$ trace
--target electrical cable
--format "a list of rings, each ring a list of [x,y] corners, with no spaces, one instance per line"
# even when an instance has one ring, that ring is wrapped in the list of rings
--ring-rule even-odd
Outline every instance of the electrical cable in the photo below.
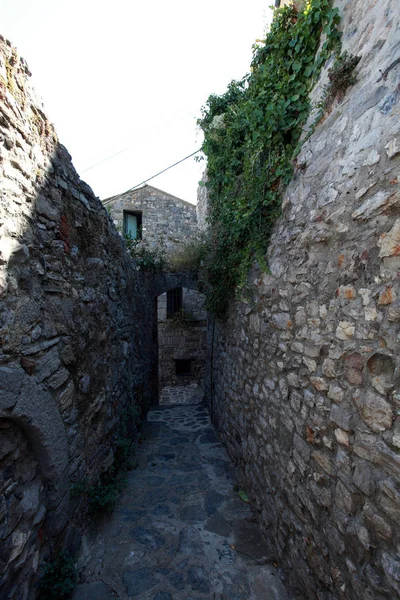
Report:
[[[125,152],[129,150],[133,146],[129,145],[128,146],[99,161],[92,165],[80,171],[82,174],[87,172],[110,160],[116,156]],[[197,113],[194,109],[188,113],[170,121],[167,125],[169,126]],[[141,132],[142,134],[148,132],[145,130]],[[129,137],[132,138],[132,136]]]
[[[202,151],[201,148],[166,168],[157,173],[132,187],[121,194],[117,194],[110,197],[104,200],[103,202],[108,202],[119,196],[123,195],[132,191],[142,185],[162,174],[181,163]]]

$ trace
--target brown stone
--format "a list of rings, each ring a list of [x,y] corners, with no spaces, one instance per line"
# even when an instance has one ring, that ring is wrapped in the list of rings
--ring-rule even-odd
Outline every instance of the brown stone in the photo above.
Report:
[[[314,451],[311,455],[315,461],[328,475],[332,475],[335,473],[335,469],[334,464],[331,458],[325,453],[321,451]]]
[[[378,300],[378,305],[387,305],[392,304],[392,303],[396,298],[396,296],[392,285],[388,285],[380,294]]]
[[[35,372],[36,361],[29,359],[26,357],[21,357],[21,359],[20,363],[25,372],[31,375]]]

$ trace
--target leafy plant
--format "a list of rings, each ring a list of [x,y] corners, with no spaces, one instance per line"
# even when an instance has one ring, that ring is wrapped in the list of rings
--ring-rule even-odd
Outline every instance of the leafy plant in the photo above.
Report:
[[[90,484],[86,481],[82,481],[74,485],[71,490],[71,496],[86,496],[88,501],[89,510],[92,514],[112,511],[118,498],[118,494],[121,489],[121,482],[115,477],[112,471],[108,476],[106,481],[95,484]]]
[[[137,403],[132,403],[120,414],[119,427],[115,442],[115,457],[114,464],[108,472],[103,474],[100,480],[96,483],[90,483],[86,479],[72,485],[71,493],[72,497],[83,496],[87,498],[89,513],[96,514],[112,511],[115,505],[119,493],[122,489],[124,482],[124,473],[138,465],[132,460],[134,432],[141,427],[141,410]]]
[[[39,585],[39,591],[38,600],[60,600],[69,598],[76,586],[77,582],[77,571],[75,565],[74,559],[68,550],[61,550],[52,562],[48,562],[44,567],[44,573]]]
[[[359,62],[361,57],[352,55],[346,52],[336,57],[333,67],[328,72],[329,84],[326,90],[323,102],[323,109],[328,111],[336,100],[342,100],[348,87],[355,84],[357,80],[357,76],[354,71]]]
[[[167,321],[168,325],[170,325],[173,327],[183,327],[187,325],[188,323],[193,322],[193,317],[182,309],[175,311],[171,316],[168,317]]]
[[[138,268],[142,270],[155,272],[164,270],[166,264],[165,248],[161,239],[160,242],[157,246],[151,247],[148,241],[136,238],[132,238],[130,234],[122,233],[125,240],[128,253],[135,262]]]
[[[281,198],[283,190],[293,176],[293,157],[310,111],[309,93],[316,81],[322,67],[333,51],[338,51],[341,39],[337,27],[339,20],[338,8],[332,8],[331,0],[309,0],[301,11],[292,5],[277,9],[270,30],[263,44],[254,48],[251,72],[239,81],[232,81],[223,96],[211,95],[203,109],[199,124],[204,133],[203,151],[207,157],[207,168],[210,205],[209,223],[211,231],[204,265],[206,288],[206,307],[219,319],[225,315],[229,301],[244,284],[250,264],[256,258],[263,267],[267,268],[264,257],[273,227],[281,211]]]
[[[172,252],[170,254],[168,258],[168,269],[175,272],[180,272],[198,270],[200,269],[205,259],[208,249],[208,243],[204,234],[196,239],[189,240],[182,244],[179,248]]]

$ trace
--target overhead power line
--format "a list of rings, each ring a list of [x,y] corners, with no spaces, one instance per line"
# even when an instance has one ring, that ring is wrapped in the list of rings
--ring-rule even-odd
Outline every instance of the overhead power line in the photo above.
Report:
[[[82,174],[87,172],[114,158],[115,157],[129,150],[133,146],[129,145],[121,149],[90,166],[81,171]],[[197,108],[192,110],[186,114],[181,116],[165,124],[168,126],[170,126],[192,115],[196,114]],[[145,129],[144,131],[141,131],[141,135],[149,133],[149,129]],[[133,133],[130,137],[131,138],[133,137]],[[158,132],[161,130],[158,128]]]
[[[130,149],[127,147],[109,156],[98,162],[87,168],[82,171],[82,174],[87,172],[100,165],[110,160],[116,156],[125,152]]]
[[[107,198],[107,201],[110,201],[118,196],[128,193],[132,191],[142,185],[162,174],[188,159],[202,151],[202,149],[201,148],[196,151],[185,157],[185,158],[181,159],[168,167],[160,171],[154,175],[139,183],[127,190],[121,194],[117,194],[109,198]]]

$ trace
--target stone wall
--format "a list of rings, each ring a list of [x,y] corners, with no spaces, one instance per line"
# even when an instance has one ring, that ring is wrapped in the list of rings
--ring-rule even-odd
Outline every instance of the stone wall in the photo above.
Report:
[[[226,324],[214,324],[209,331],[208,401],[223,440],[241,470],[250,497],[270,541],[272,554],[301,598],[368,600],[392,599],[400,595],[400,194],[399,189],[400,153],[400,15],[397,1],[336,0],[342,17],[343,49],[360,56],[357,82],[318,126],[298,156],[299,169],[284,195],[283,214],[275,228],[268,252],[271,273],[265,274],[254,267],[240,301],[232,303]],[[327,78],[325,71],[313,96],[317,99]]]
[[[116,226],[122,230],[124,225],[124,211],[142,212],[142,238],[148,242],[151,247],[163,245],[167,253],[176,249],[184,242],[195,236],[197,231],[196,207],[189,203],[163,191],[148,185],[144,186],[127,193],[104,200],[104,204],[109,212]]]
[[[70,488],[77,481],[95,482],[113,465],[120,428],[120,417],[135,403],[142,410],[157,399],[157,326],[154,289],[146,276],[133,270],[123,243],[105,209],[90,189],[76,174],[67,151],[59,144],[56,135],[31,87],[29,69],[12,46],[0,37],[0,342],[0,597],[27,598],[38,566],[54,546],[65,545],[73,551],[78,547],[86,499],[70,499]]]
[[[182,311],[171,318],[167,318],[167,292],[158,297],[158,342],[159,364],[159,388],[174,385],[185,385],[193,382],[204,385],[206,355],[207,351],[207,314],[204,308],[204,295],[196,290],[182,287]],[[176,375],[176,360],[191,360],[191,373],[186,375]]]

